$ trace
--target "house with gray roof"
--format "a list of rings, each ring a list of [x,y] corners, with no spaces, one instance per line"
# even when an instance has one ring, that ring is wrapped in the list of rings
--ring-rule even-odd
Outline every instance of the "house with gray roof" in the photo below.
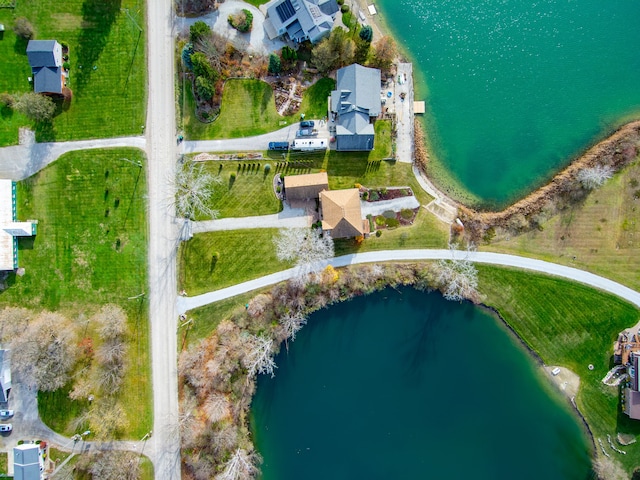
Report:
[[[336,151],[369,151],[373,149],[375,135],[373,122],[381,112],[381,99],[380,95],[381,81],[381,73],[379,69],[364,67],[357,63],[337,70],[336,85],[336,90],[332,91],[330,100],[331,118],[335,125]]]
[[[308,40],[312,43],[316,43],[329,34],[333,26],[336,15],[339,10],[336,0],[274,0],[266,6],[267,12],[264,27],[268,37],[272,40],[279,37],[298,43]]]
[[[44,451],[40,445],[32,443],[25,443],[13,447],[13,462],[14,472],[13,476],[14,480],[40,480],[43,478],[44,464],[43,455]]]
[[[9,395],[12,387],[11,370],[10,365],[10,359],[9,350],[2,349],[0,352],[0,403],[4,403],[8,402]]]
[[[32,70],[34,89],[35,93],[56,94],[62,94],[62,88],[64,87],[65,75],[62,65],[62,47],[56,40],[29,40],[26,51],[28,60]]]

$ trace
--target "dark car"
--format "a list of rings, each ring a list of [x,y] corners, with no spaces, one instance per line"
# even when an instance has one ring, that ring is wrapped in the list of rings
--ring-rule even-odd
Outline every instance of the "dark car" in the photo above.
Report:
[[[274,150],[287,151],[289,148],[289,143],[287,142],[269,142],[268,149],[270,150]]]
[[[315,122],[313,121],[301,121],[300,123],[300,127],[301,129],[305,129],[309,128],[313,129],[315,125]]]

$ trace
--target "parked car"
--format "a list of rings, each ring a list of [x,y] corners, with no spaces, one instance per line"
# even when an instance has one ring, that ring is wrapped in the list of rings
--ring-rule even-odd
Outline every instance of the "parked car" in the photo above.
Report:
[[[11,432],[12,430],[12,424],[0,424],[0,432]]]
[[[4,418],[11,417],[14,415],[14,410],[0,410],[0,418]]]
[[[318,135],[318,134],[317,130],[312,129],[308,128],[310,129],[301,129],[296,132],[296,137],[314,136]]]
[[[274,150],[287,151],[289,148],[289,143],[287,142],[269,142],[268,149],[270,150]]]
[[[300,124],[300,128],[303,129],[309,128],[313,129],[315,125],[315,122],[311,120],[309,121],[301,121]]]

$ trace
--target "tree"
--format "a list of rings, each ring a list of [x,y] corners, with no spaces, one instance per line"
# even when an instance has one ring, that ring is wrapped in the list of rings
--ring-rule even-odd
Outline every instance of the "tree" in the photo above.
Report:
[[[193,63],[191,59],[191,55],[195,52],[194,50],[193,43],[187,42],[183,48],[181,54],[181,58],[187,70],[193,70]]]
[[[276,248],[276,255],[279,260],[286,261],[294,261],[298,271],[297,277],[302,281],[311,274],[317,273],[324,268],[324,262],[334,256],[334,247],[332,239],[326,235],[322,235],[321,231],[317,229],[306,229],[282,229],[274,240]]]
[[[373,38],[373,30],[371,26],[370,25],[366,25],[361,28],[361,29],[359,33],[359,37],[363,40],[368,43],[371,43]]]
[[[260,464],[260,459],[258,455],[253,452],[249,452],[243,449],[238,448],[227,462],[223,471],[223,472],[216,476],[214,480],[248,480],[252,479],[257,475],[258,471],[256,464]]]
[[[355,44],[346,31],[341,28],[332,29],[330,36],[324,39],[313,48],[312,53],[312,61],[321,73],[325,73],[329,71],[340,67],[352,63],[355,52]]]
[[[195,43],[206,37],[210,36],[212,32],[210,27],[203,21],[197,21],[190,26],[190,39],[191,43]]]
[[[252,27],[253,16],[251,12],[247,9],[243,9],[234,15],[229,15],[228,19],[228,23],[234,28],[243,33],[249,32]]]
[[[202,76],[208,79],[214,79],[214,72],[212,67],[207,58],[204,54],[200,52],[196,52],[191,55],[191,60],[193,67],[193,72],[196,77]]]
[[[268,71],[273,74],[279,74],[282,68],[282,66],[280,58],[276,55],[272,53],[269,57],[269,62]]]
[[[213,393],[208,396],[204,403],[203,408],[208,420],[213,423],[217,422],[229,416],[231,411],[231,407],[230,403],[225,396],[220,393]]]
[[[281,55],[283,66],[287,66],[284,68],[290,68],[296,62],[298,57],[296,50],[286,45],[281,49]]]
[[[125,335],[127,326],[127,317],[125,311],[120,306],[113,304],[105,304],[100,310],[92,319],[100,325],[98,331],[99,335],[104,339],[108,339]]]
[[[16,35],[21,38],[25,40],[29,40],[33,38],[34,34],[34,29],[31,23],[24,17],[20,17],[16,19],[13,30]]]
[[[75,362],[77,352],[76,348],[75,333],[69,320],[59,314],[44,311],[38,315],[19,336],[15,337],[11,343],[12,357],[12,367],[20,376],[22,381],[28,385],[34,385],[39,391],[54,391],[65,385],[69,379],[69,374]]]
[[[583,187],[590,190],[602,186],[608,179],[612,178],[614,172],[612,167],[608,165],[596,165],[598,166],[583,169],[578,172],[576,177]]]
[[[213,34],[200,39],[195,45],[195,49],[199,52],[203,53],[214,70],[215,80],[218,76],[217,73],[222,67],[222,58],[225,53],[227,44],[227,40],[220,35],[213,33]]]
[[[462,259],[456,258],[457,251],[455,245],[450,245],[450,249],[452,256],[452,260],[440,260],[436,265],[436,282],[442,290],[444,299],[455,301],[460,301],[466,299],[475,300],[478,296],[477,288],[478,280],[478,272],[474,265],[466,257]]]
[[[16,109],[24,114],[32,120],[38,122],[43,122],[50,121],[54,116],[56,109],[55,105],[51,98],[33,92],[29,92],[22,95],[16,103],[15,105]]]
[[[95,357],[99,364],[94,375],[96,387],[101,389],[104,394],[109,395],[115,394],[121,386],[126,370],[125,360],[126,354],[126,314],[122,308],[113,304],[108,304],[103,306],[97,314],[92,317],[93,321],[99,324],[98,332],[101,338],[102,342],[96,351]]]
[[[125,410],[120,403],[112,399],[107,399],[100,402],[94,401],[88,413],[87,418],[90,425],[91,431],[99,439],[111,439],[119,432],[128,427],[129,423]]]
[[[297,333],[307,323],[307,319],[304,316],[299,310],[294,312],[288,312],[281,317],[280,316],[279,322],[283,329],[285,333],[287,339],[294,341]]]
[[[213,97],[214,91],[214,87],[210,80],[202,76],[198,76],[195,80],[195,88],[197,95],[201,98],[205,100],[209,100]]]
[[[204,215],[210,218],[217,218],[218,212],[209,205],[214,192],[214,186],[221,183],[220,177],[204,171],[202,164],[191,161],[187,161],[178,168],[175,179],[176,197],[176,205],[177,215],[186,218],[192,219],[199,215]]]
[[[388,36],[384,36],[377,41],[374,45],[374,49],[372,58],[371,65],[384,71],[388,71],[395,60],[397,53],[397,48],[393,39]]]
[[[249,335],[246,343],[247,351],[243,359],[243,363],[248,372],[249,379],[258,374],[268,374],[274,377],[274,369],[277,368],[273,359],[274,351],[274,344],[272,340],[263,336]]]

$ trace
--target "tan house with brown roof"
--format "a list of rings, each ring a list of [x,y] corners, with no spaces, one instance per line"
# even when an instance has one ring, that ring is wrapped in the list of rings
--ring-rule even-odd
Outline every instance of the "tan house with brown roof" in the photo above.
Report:
[[[320,193],[324,190],[328,190],[328,177],[325,171],[320,173],[288,176],[284,177],[284,189],[286,198],[289,202],[294,201],[304,201],[318,198]]]
[[[370,233],[369,223],[367,219],[363,220],[361,210],[359,190],[356,188],[343,190],[325,191],[320,192],[320,201],[322,220],[322,229],[330,234],[332,238],[346,238],[359,236]]]

